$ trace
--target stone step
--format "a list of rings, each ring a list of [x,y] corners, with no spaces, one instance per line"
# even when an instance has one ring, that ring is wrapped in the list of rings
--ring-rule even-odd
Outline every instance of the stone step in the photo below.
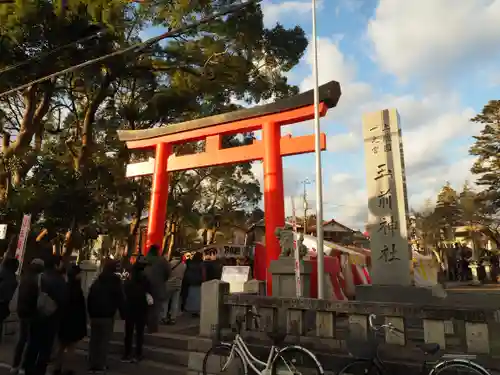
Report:
[[[143,355],[146,360],[160,364],[179,366],[187,366],[189,361],[189,351],[185,350],[181,350],[162,347],[156,347],[145,345],[143,349]],[[110,354],[114,356],[120,357],[123,353],[124,348],[123,341],[111,341],[110,346]],[[78,348],[79,349],[86,352],[88,351],[88,338],[79,343]]]
[[[162,363],[146,359],[137,364],[125,363],[121,363],[119,355],[111,354],[108,359],[109,370],[107,371],[107,375],[135,375],[139,372],[149,375],[164,375],[168,373],[168,375],[186,375],[188,367]],[[86,361],[87,355],[87,351],[78,349],[75,352],[78,358],[77,371],[78,374],[85,374],[87,366]]]
[[[158,333],[156,334],[146,334],[144,338],[144,342],[145,346],[153,347],[168,348],[179,350],[189,350],[189,340],[193,338],[191,336],[169,333]],[[124,337],[124,332],[114,332],[112,340],[123,343]]]

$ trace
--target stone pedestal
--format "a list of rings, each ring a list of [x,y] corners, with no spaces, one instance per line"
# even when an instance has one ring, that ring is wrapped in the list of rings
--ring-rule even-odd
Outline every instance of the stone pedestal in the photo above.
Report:
[[[471,263],[470,261],[469,267],[471,270],[472,278],[473,278],[471,282],[472,285],[481,285],[481,283],[479,279],[478,278],[478,270],[479,266],[476,261],[472,261]]]
[[[280,257],[279,259],[272,261],[269,270],[272,275],[272,297],[296,297],[295,266],[295,259],[292,257]],[[300,269],[302,292],[302,297],[310,297],[310,285],[313,266],[310,261],[305,260],[300,261]]]
[[[492,281],[491,268],[492,265],[491,264],[489,261],[483,261],[483,265],[485,272],[485,282],[490,282]]]
[[[251,294],[265,296],[266,294],[266,285],[265,281],[258,280],[254,279],[245,282],[244,287],[244,293],[247,294]]]

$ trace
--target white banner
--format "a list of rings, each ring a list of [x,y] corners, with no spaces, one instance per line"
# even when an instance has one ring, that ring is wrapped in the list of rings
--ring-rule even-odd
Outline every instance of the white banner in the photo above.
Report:
[[[31,214],[25,214],[22,221],[20,232],[15,254],[15,258],[18,259],[20,265],[18,271],[19,273],[22,268],[24,258],[26,245],[30,229],[31,223]]]
[[[6,239],[7,231],[7,224],[0,224],[0,240],[2,240]]]

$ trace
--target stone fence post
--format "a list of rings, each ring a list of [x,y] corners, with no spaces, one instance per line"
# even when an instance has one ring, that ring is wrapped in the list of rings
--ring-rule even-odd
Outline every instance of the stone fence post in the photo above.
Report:
[[[80,265],[82,272],[82,288],[85,296],[87,296],[91,285],[98,275],[99,270],[96,264],[92,261],[88,260],[85,260],[80,263]]]
[[[258,279],[253,279],[246,282],[245,281],[244,288],[244,293],[247,294],[251,294],[265,296],[266,294],[266,285],[265,281],[257,280]]]
[[[221,325],[229,323],[230,311],[223,303],[225,295],[229,294],[229,283],[219,280],[210,280],[202,284],[201,291],[200,325],[199,335],[203,337],[210,337],[220,329]]]

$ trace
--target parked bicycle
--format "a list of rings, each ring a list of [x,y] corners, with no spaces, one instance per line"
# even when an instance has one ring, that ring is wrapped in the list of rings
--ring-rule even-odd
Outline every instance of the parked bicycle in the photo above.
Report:
[[[476,357],[475,355],[463,354],[443,354],[436,361],[435,357],[433,361],[423,361],[420,375],[444,375],[460,373],[470,373],[478,375],[492,375],[486,369],[473,361]],[[365,353],[355,356],[359,357],[353,362],[344,367],[339,373],[339,375],[384,375],[389,374],[378,354],[378,345],[376,339],[367,345],[366,350],[359,351]],[[390,323],[377,326],[373,323],[377,316],[372,313],[369,317],[369,325],[374,336],[377,331],[386,330],[398,334],[404,334],[404,332],[396,328]],[[436,355],[440,350],[439,344],[429,343],[417,345],[422,352],[426,355]]]
[[[214,374],[223,372],[227,370],[233,373],[230,369],[233,363],[239,366],[237,373],[241,375],[247,375],[250,368],[255,374],[264,375],[300,375],[304,372],[311,374],[323,375],[324,371],[322,366],[314,354],[307,349],[299,345],[281,346],[286,338],[286,333],[278,332],[274,332],[268,333],[268,337],[273,341],[269,354],[265,362],[260,360],[253,355],[241,335],[241,330],[244,319],[236,319],[236,334],[232,342],[218,342],[212,348],[207,351],[203,361],[203,375]],[[261,316],[253,310],[248,310],[247,314],[255,324],[257,330],[259,325],[258,319]],[[214,371],[212,364],[216,364],[220,360],[221,369],[218,371]]]

